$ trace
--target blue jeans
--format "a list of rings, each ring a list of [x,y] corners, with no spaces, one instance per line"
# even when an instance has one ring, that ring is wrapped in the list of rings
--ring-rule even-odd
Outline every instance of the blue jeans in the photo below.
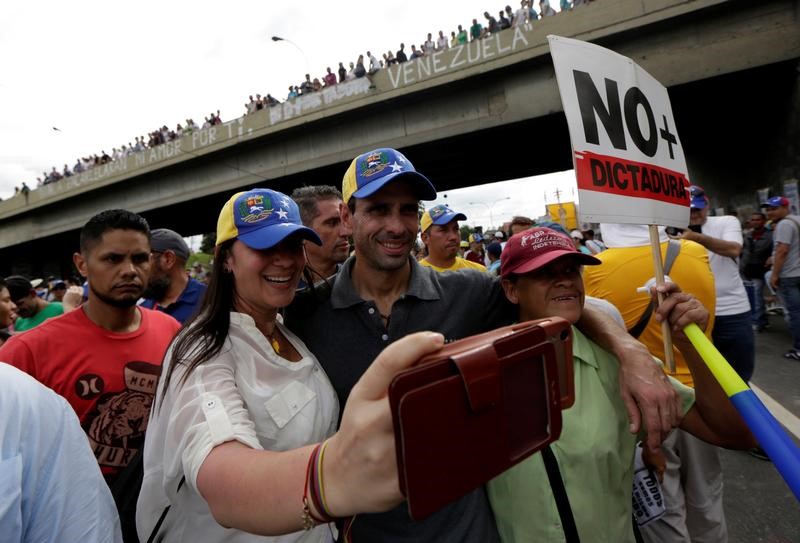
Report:
[[[778,285],[781,297],[783,301],[785,310],[788,315],[790,332],[792,336],[794,349],[800,350],[800,276],[796,277],[781,277]]]
[[[764,291],[765,283],[764,279],[759,279],[756,278],[752,279],[744,280],[745,287],[751,306],[751,315],[753,324],[760,327],[767,326],[768,322],[764,300]]]
[[[749,382],[754,370],[755,348],[750,311],[735,315],[716,316],[712,336],[713,343],[727,361],[745,382]],[[798,300],[800,300],[800,292],[798,292]]]

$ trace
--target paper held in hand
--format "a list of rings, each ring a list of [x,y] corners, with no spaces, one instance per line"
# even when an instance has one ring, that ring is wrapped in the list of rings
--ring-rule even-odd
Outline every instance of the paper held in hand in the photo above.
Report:
[[[685,228],[689,221],[688,172],[681,142],[679,138],[666,88],[633,61],[612,51],[586,42],[554,36],[548,36],[564,111],[567,118],[572,145],[582,221],[637,224],[654,224]]]
[[[585,42],[552,35],[548,37],[563,106],[569,127],[582,221],[650,225],[656,283],[661,286],[664,282],[656,225],[684,228],[689,224],[690,202],[688,172],[681,142],[678,134],[666,88],[632,60],[607,49]],[[671,373],[675,371],[669,324],[664,320],[662,327],[664,338],[664,357]],[[664,299],[659,293],[659,303]]]

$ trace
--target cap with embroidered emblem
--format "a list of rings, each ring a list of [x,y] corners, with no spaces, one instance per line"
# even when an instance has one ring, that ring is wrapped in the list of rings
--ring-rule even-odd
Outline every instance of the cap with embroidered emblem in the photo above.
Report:
[[[380,148],[357,156],[351,163],[343,178],[342,193],[344,202],[348,203],[351,197],[364,198],[371,196],[392,180],[402,179],[412,183],[420,200],[434,200],[437,192],[427,177],[416,171],[412,163],[399,151],[389,148]]]
[[[316,232],[302,224],[297,204],[284,194],[270,189],[256,188],[234,194],[223,206],[218,219],[216,246],[230,239],[238,239],[250,248],[258,250],[268,249],[278,244],[290,235],[295,234],[318,245],[323,245]]]
[[[453,211],[449,206],[442,204],[433,207],[425,211],[420,220],[420,231],[425,232],[433,225],[444,225],[449,223],[454,220],[465,220],[468,218],[462,213]]]
[[[578,251],[572,241],[568,236],[549,228],[535,227],[512,236],[506,244],[501,257],[501,277],[506,278],[512,274],[525,274],[543,267],[560,257],[568,255],[577,259],[581,264],[596,265],[601,264],[600,260],[592,256]]]

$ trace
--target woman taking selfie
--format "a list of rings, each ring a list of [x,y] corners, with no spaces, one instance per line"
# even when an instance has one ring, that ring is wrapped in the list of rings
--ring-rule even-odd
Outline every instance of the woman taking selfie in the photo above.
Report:
[[[418,333],[387,347],[352,391],[339,431],[335,433],[339,410],[335,393],[319,363],[298,338],[283,326],[277,310],[291,303],[305,264],[303,241],[321,244],[316,232],[302,225],[296,204],[284,194],[267,189],[254,189],[233,195],[223,207],[218,220],[215,256],[208,289],[198,314],[183,327],[168,350],[149,423],[144,452],[144,480],[138,503],[137,526],[141,541],[332,541],[332,531],[326,521],[356,513],[387,510],[401,501],[396,474],[393,434],[386,390],[394,374],[443,344],[440,334]],[[278,536],[266,539],[252,534]]]

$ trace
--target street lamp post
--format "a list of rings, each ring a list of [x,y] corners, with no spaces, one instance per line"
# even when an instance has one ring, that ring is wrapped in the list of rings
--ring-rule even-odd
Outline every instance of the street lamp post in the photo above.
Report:
[[[492,209],[496,204],[502,201],[511,199],[510,195],[509,197],[500,198],[496,200],[494,200],[491,204],[487,204],[483,202],[468,202],[469,205],[482,205],[486,207],[489,213],[490,224],[490,228],[494,228],[494,222],[493,218]]]
[[[290,44],[294,47],[300,52],[304,59],[306,66],[306,73],[310,75],[310,64],[307,56],[303,50],[295,43],[289,39],[278,36],[271,36],[271,40],[274,42],[278,42],[282,41]]]

